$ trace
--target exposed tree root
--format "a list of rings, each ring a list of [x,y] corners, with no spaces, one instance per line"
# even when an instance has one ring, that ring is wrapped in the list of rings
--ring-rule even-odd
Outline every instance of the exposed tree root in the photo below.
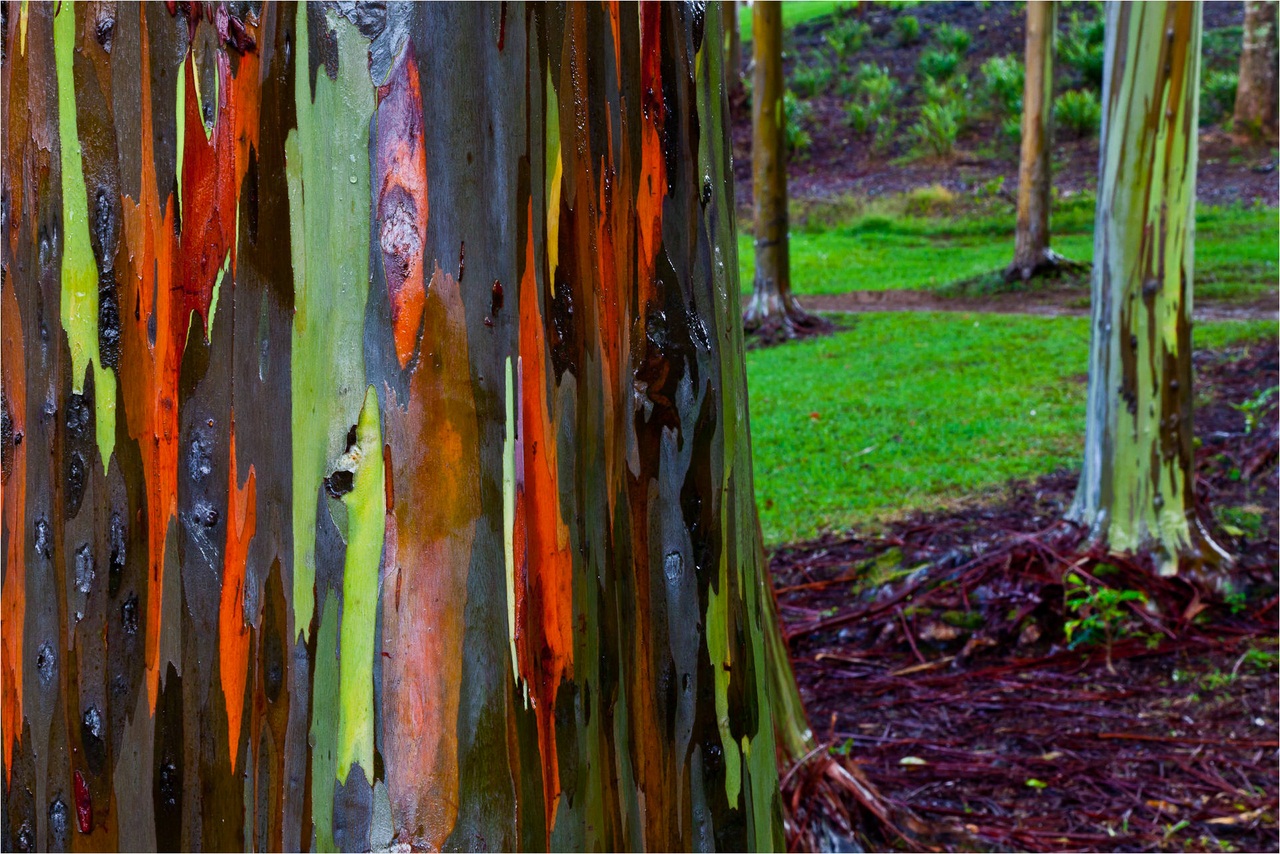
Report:
[[[825,318],[806,312],[792,295],[767,294],[755,293],[743,313],[744,332],[748,349],[772,346],[789,341],[825,335],[836,331],[836,325]]]
[[[1091,268],[1090,264],[1069,259],[1050,249],[1046,249],[1038,256],[1031,260],[1015,260],[1004,272],[1005,282],[1026,282],[1039,277],[1055,277],[1065,273],[1082,274],[1089,272]]]

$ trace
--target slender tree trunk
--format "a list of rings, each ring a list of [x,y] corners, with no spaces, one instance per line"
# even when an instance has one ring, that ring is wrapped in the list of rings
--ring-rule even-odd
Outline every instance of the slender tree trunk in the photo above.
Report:
[[[366,850],[372,848],[763,850],[782,846],[777,759],[810,744],[775,619],[754,504],[724,80],[721,7],[667,4],[266,4],[251,13],[231,6],[32,3],[6,7],[3,75],[3,564],[2,689],[4,849]]]
[[[1072,516],[1116,551],[1152,550],[1163,574],[1201,573],[1226,559],[1199,521],[1195,506],[1191,368],[1191,323],[1201,5],[1190,2],[1108,3],[1101,163],[1098,183],[1086,437],[1084,466]]]
[[[741,39],[739,19],[739,0],[722,0],[725,16],[725,27],[727,39],[726,79],[730,104],[735,104],[740,100],[743,88],[741,63],[742,59]]]
[[[1050,0],[1029,0],[1026,8],[1025,77],[1014,259],[1005,274],[1006,279],[1027,281],[1038,275],[1056,270],[1064,260],[1051,250],[1049,222],[1052,199],[1051,162],[1053,62],[1055,36],[1057,25],[1057,3]]]
[[[1277,3],[1266,0],[1248,0],[1245,4],[1245,19],[1236,98],[1234,107],[1233,124],[1237,132],[1272,140],[1277,137],[1278,99],[1280,95],[1280,76],[1277,72]]]
[[[744,313],[744,324],[747,331],[765,342],[794,337],[826,327],[824,322],[804,312],[792,294],[790,276],[785,127],[781,3],[761,0],[752,4],[754,62],[752,104],[753,145],[752,160],[754,214],[755,276],[752,296]]]

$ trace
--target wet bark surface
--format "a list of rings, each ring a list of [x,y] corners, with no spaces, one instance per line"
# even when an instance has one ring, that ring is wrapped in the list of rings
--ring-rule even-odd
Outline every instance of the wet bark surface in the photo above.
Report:
[[[720,6],[457,4],[114,5],[29,3],[4,6],[3,548],[4,849],[606,848],[751,849],[781,845],[773,704],[763,641],[769,613],[751,476],[727,124]]]

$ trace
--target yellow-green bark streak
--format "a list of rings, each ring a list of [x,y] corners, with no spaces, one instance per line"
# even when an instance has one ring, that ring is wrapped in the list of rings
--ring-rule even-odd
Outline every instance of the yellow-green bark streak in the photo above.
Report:
[[[97,269],[90,242],[87,197],[77,125],[73,68],[76,36],[74,3],[63,3],[55,16],[54,33],[58,99],[58,120],[62,185],[63,244],[61,274],[61,322],[67,336],[72,362],[73,389],[78,395],[84,392],[87,367],[92,363],[94,371],[94,400],[96,438],[104,471],[108,466],[115,442],[116,386],[114,373],[102,364],[99,349],[99,302]]]
[[[1073,515],[1091,528],[1093,536],[1118,551],[1155,550],[1164,573],[1175,573],[1181,560],[1213,561],[1219,556],[1197,521],[1191,491],[1193,463],[1190,364],[1197,109],[1201,16],[1200,3],[1154,2],[1108,6],[1103,152],[1099,182],[1093,285],[1092,336],[1085,465]]]
[[[323,66],[316,70],[315,99],[310,86],[306,4],[297,5],[297,49],[295,88],[298,128],[290,132],[285,145],[290,206],[290,230],[295,293],[295,316],[292,334],[293,578],[294,635],[308,636],[314,612],[316,514],[320,487],[327,470],[345,450],[345,436],[359,414],[364,386],[363,323],[369,286],[370,186],[368,130],[375,103],[367,62],[368,43],[348,20],[329,9],[326,25],[335,32],[339,62],[336,80],[331,80]]]
[[[777,744],[781,735],[784,754],[797,759],[811,746],[811,737],[776,616],[753,495],[747,390],[743,355],[744,345],[739,300],[737,247],[731,184],[722,172],[727,167],[728,109],[723,52],[704,46],[696,58],[698,125],[708,130],[700,139],[698,158],[699,174],[714,176],[711,183],[718,198],[707,208],[717,213],[710,223],[714,253],[711,269],[714,293],[722,294],[728,305],[718,319],[719,357],[723,388],[740,390],[726,395],[723,425],[724,464],[721,475],[721,530],[732,533],[721,553],[718,587],[709,588],[706,618],[708,652],[714,669],[716,710],[726,767],[726,793],[730,804],[741,806],[744,773],[751,820],[749,839],[752,850],[781,850],[785,847],[778,818]],[[747,668],[734,661],[727,671],[729,591],[741,596],[751,634],[747,650],[755,676],[755,700],[760,726],[756,733],[734,743],[724,715],[730,677]],[[721,32],[723,5],[708,4],[708,32]]]
[[[345,558],[343,588],[343,610],[340,629],[339,714],[337,780],[345,784],[353,763],[360,763],[368,781],[373,782],[373,672],[379,572],[386,524],[386,499],[378,396],[374,388],[368,387],[357,427],[358,456],[352,491],[341,498],[347,507],[349,540]]]

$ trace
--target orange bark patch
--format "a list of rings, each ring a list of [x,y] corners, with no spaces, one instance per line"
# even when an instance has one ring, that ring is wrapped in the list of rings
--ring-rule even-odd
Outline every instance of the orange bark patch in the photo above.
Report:
[[[641,83],[640,92],[642,111],[640,174],[636,202],[639,236],[637,282],[641,312],[653,294],[655,261],[661,236],[662,207],[667,185],[666,164],[661,139],[661,126],[666,118],[662,95],[660,35],[660,3],[643,3],[641,7]]]
[[[530,203],[526,258],[519,297],[520,323],[520,430],[523,470],[517,487],[516,510],[516,641],[521,675],[532,690],[542,759],[548,833],[553,829],[560,790],[555,732],[555,699],[561,679],[572,675],[573,635],[572,558],[568,529],[560,514],[555,432],[549,414],[544,323],[539,307],[534,250],[532,207]]]
[[[122,396],[129,433],[139,443],[145,480],[148,532],[148,572],[145,649],[149,707],[154,712],[160,672],[159,647],[167,528],[176,513],[179,423],[178,381],[192,310],[207,323],[214,282],[228,253],[234,245],[240,169],[236,132],[247,136],[243,116],[256,115],[257,88],[249,85],[258,76],[241,69],[244,79],[231,86],[227,58],[219,53],[219,81],[223,93],[212,139],[206,139],[196,97],[193,66],[186,62],[182,189],[182,235],[174,237],[175,199],[171,194],[161,201],[155,173],[150,65],[145,11],[139,8],[141,51],[141,182],[138,200],[122,199],[126,262],[121,284],[121,358]],[[155,341],[148,331],[154,317]],[[254,104],[242,111],[242,101]]]
[[[3,749],[6,785],[10,781],[13,748],[22,729],[23,713],[23,640],[25,609],[25,539],[26,443],[22,438],[25,433],[26,391],[25,380],[25,358],[19,308],[11,277],[6,275],[0,300],[0,327],[3,337],[0,347],[0,372],[4,393],[4,404],[11,424],[12,459],[4,465],[2,514],[7,545],[0,602],[0,690],[3,698],[0,708],[0,724],[3,728]]]
[[[250,632],[244,620],[244,589],[248,548],[256,529],[256,472],[251,464],[245,487],[238,486],[234,414],[231,421],[229,461],[228,519],[219,615],[219,650],[220,672],[228,720],[229,747],[232,771],[236,768],[248,667]]]
[[[408,400],[400,401],[388,390],[384,422],[387,445],[407,451],[392,455],[391,470],[398,499],[388,517],[386,552],[387,575],[383,584],[383,646],[382,652],[384,754],[397,759],[386,768],[398,842],[439,850],[454,827],[458,804],[457,716],[460,699],[467,582],[476,522],[480,515],[478,423],[472,389],[465,315],[457,282],[437,265],[424,304],[420,357],[409,381]]]
[[[402,370],[407,366],[416,344],[424,310],[424,273],[423,250],[428,214],[423,112],[419,76],[411,40],[400,56],[387,83],[378,90],[377,129],[377,227],[388,291],[396,354]]]

